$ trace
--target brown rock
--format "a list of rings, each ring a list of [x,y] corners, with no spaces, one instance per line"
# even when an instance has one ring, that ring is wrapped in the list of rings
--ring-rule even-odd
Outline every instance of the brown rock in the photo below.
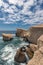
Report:
[[[31,45],[27,45],[26,50],[26,52],[29,58],[31,59],[33,57],[34,53],[38,48],[38,46],[34,44],[29,44]]]
[[[32,44],[30,44],[30,49],[34,52],[38,49],[38,45]]]
[[[21,29],[17,29],[16,34],[16,36],[20,37],[24,37],[23,38],[27,36],[28,36],[28,32],[25,30]]]
[[[24,53],[21,48],[19,49],[18,50],[14,58],[15,61],[19,63],[22,63],[26,62],[26,57]]]
[[[32,27],[28,30],[28,33],[30,33],[30,36],[27,37],[28,41],[32,41],[30,42],[37,44],[37,40],[43,33],[43,24],[39,24],[41,25],[37,25]]]
[[[31,49],[27,47],[26,49],[26,53],[29,58],[31,59],[33,57],[34,53]]]
[[[41,48],[39,47],[43,46],[43,35],[42,35],[38,38],[37,43],[38,47]]]
[[[9,41],[13,39],[13,35],[11,34],[7,34],[3,33],[2,35],[3,37],[4,42],[5,41]]]
[[[35,52],[33,58],[29,61],[27,65],[43,65],[43,47],[40,48],[36,51]]]

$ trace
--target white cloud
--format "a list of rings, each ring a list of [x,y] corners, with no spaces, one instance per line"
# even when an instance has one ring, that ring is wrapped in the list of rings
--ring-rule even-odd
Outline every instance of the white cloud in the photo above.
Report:
[[[5,18],[0,18],[0,20],[5,20]]]
[[[23,0],[9,0],[9,3],[16,5],[17,3],[19,6],[23,5]]]
[[[13,24],[13,22],[2,22],[5,24]]]
[[[0,6],[2,6],[2,0],[0,0]]]
[[[27,13],[31,14],[31,12],[29,12],[30,7],[34,4],[34,0],[29,0],[25,3],[24,4],[24,10],[23,8],[22,13],[27,14]]]
[[[38,22],[39,23],[43,23],[43,13],[42,15],[43,11],[43,10],[40,10],[40,5],[42,3],[42,0],[39,1],[40,4],[39,5],[37,5],[37,1],[35,0],[27,0],[27,2],[25,2],[22,0],[8,0],[9,2],[9,4],[5,3],[1,0],[0,1],[1,6],[3,6],[2,10],[5,12],[11,13],[7,16],[3,15],[5,16],[3,17],[5,20],[4,24],[9,24],[18,23],[16,22],[21,20],[26,24],[36,24]],[[33,5],[37,6],[35,7],[35,12],[30,11],[31,6],[35,6]],[[21,10],[18,9],[15,5],[23,6],[23,9]],[[30,16],[27,18],[25,18],[25,14],[26,15]],[[8,5],[10,4],[14,4],[12,6]],[[15,14],[15,12],[16,12],[16,13]],[[21,15],[22,14],[24,15]]]

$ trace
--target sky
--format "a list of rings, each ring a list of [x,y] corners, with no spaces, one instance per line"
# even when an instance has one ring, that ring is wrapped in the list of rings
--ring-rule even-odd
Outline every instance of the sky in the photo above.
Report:
[[[0,30],[16,30],[16,28],[20,28],[27,29],[33,25],[40,24],[42,24],[43,22],[43,0],[0,0]]]

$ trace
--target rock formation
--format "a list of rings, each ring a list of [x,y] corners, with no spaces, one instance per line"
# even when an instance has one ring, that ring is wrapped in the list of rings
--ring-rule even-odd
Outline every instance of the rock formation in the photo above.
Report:
[[[37,43],[37,44],[39,48],[43,46],[43,35],[42,35],[38,38]]]
[[[14,61],[21,63],[25,61],[26,63],[27,59],[26,56],[27,54],[28,58],[32,59],[31,58],[33,57],[34,53],[34,51],[38,50],[37,49],[37,45],[33,44],[29,44],[31,45],[26,45],[26,47],[22,47],[19,49],[18,50],[16,54],[14,59],[16,60]],[[19,59],[18,60],[18,58],[19,58]],[[25,54],[26,54],[26,55],[25,55]]]
[[[37,44],[37,40],[43,33],[43,24],[41,24],[33,26],[28,30],[27,31],[22,29],[17,29],[16,34],[16,36],[21,37],[23,37],[25,41],[31,42],[35,44]]]
[[[11,34],[7,34],[3,33],[2,35],[3,37],[4,42],[5,41],[9,41],[13,39],[13,35]]]
[[[28,32],[25,30],[21,29],[17,29],[16,34],[16,36],[20,37],[24,37],[23,38],[28,36]]]
[[[42,35],[38,38],[37,43],[37,47],[38,47],[36,51],[34,51],[34,55],[32,59],[29,61],[27,65],[43,65],[43,35]]]
[[[19,51],[19,49],[16,54],[15,58],[17,60],[18,58],[19,57],[20,60],[17,61],[21,63],[21,62],[24,62],[24,58],[26,62],[26,56],[25,56],[25,53],[26,53],[29,58],[30,58],[30,61],[27,63],[27,65],[43,65],[43,24],[37,25],[30,28],[28,31],[24,31],[24,30],[18,29],[16,33],[17,36],[22,37],[24,38],[24,40],[27,40],[32,43],[28,45],[27,44],[24,51],[22,50],[22,51],[21,50]],[[26,52],[24,53],[24,52]],[[21,51],[21,52],[20,51]],[[23,57],[22,57],[23,56]],[[22,59],[22,60],[21,60]]]
[[[30,33],[30,36],[27,37],[28,41],[33,42],[31,43],[37,44],[37,40],[43,33],[43,24],[39,24],[41,25],[37,25],[32,27],[28,30],[28,33]]]
[[[26,53],[30,59],[33,57],[34,53],[38,48],[38,46],[34,44],[29,44],[31,45],[27,45],[26,49]]]
[[[43,65],[43,47],[41,47],[36,51],[35,52],[33,58],[29,61],[27,65]]]
[[[20,50],[19,48],[14,58],[15,61],[19,63],[25,63],[26,61],[26,57],[24,53],[24,50],[23,52],[21,47]]]

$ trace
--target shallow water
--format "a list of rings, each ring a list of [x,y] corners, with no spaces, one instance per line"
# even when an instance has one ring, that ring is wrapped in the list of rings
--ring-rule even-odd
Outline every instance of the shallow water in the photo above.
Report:
[[[14,37],[14,39],[13,40],[8,42],[4,42],[2,39],[2,37],[0,37],[0,65],[27,65],[24,63],[25,64],[21,63],[22,64],[17,63],[14,61],[14,57],[16,53],[17,49],[18,49],[23,46],[29,43],[26,42],[22,40],[24,39],[18,37]]]

